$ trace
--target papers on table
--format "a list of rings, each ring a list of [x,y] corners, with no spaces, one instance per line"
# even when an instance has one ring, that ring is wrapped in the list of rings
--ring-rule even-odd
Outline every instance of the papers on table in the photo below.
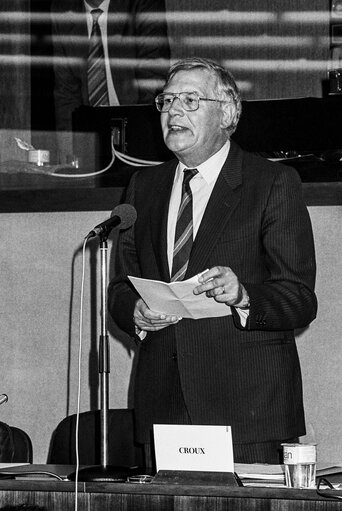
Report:
[[[244,486],[285,487],[285,471],[283,465],[259,464],[258,463],[252,464],[247,464],[235,463],[235,470],[242,482]]]
[[[184,318],[198,319],[208,317],[219,317],[231,314],[230,308],[224,304],[220,304],[211,298],[206,297],[205,293],[198,295],[193,295],[193,290],[199,283],[198,279],[199,274],[187,280],[169,283],[155,280],[144,279],[131,276],[128,277],[142,298],[151,310]]]
[[[0,478],[10,476],[16,479],[45,480],[51,478],[61,480],[66,480],[69,474],[75,470],[74,465],[62,465],[40,464],[18,463],[0,463]]]
[[[0,463],[0,469],[12,468],[20,466],[29,465],[29,463],[11,463],[7,462],[9,463],[2,462],[4,463]]]
[[[317,468],[316,473],[317,477],[326,476],[337,474],[342,474],[342,466],[340,465],[334,465],[330,463],[318,462],[317,464]]]
[[[259,463],[251,464],[242,464],[236,463],[234,466],[235,471],[240,478],[244,486],[269,487],[285,487],[285,472],[284,465],[258,464]],[[317,478],[321,476],[327,476],[329,480],[329,475],[342,474],[342,466],[319,462],[317,465],[317,469],[316,474]],[[335,489],[339,490],[342,488],[340,481],[332,483]]]

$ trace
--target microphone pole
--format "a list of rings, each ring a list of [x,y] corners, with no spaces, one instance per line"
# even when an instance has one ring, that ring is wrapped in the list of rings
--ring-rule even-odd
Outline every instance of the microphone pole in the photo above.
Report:
[[[102,434],[101,449],[101,464],[104,468],[108,466],[108,420],[109,398],[110,351],[107,324],[107,293],[108,257],[108,248],[107,241],[104,236],[101,236],[100,247],[101,269],[101,325],[99,347],[99,370],[101,386],[101,430]]]
[[[107,323],[108,314],[107,308],[108,266],[108,248],[107,239],[111,229],[121,222],[121,228],[129,227],[135,222],[136,216],[136,211],[132,206],[123,204],[116,207],[113,211],[112,218],[119,218],[119,222],[115,221],[112,226],[108,227],[108,221],[104,222],[95,228],[96,234],[100,239],[100,250],[101,272],[100,287],[101,285],[101,325],[99,341],[99,359],[100,393],[101,398],[100,405],[101,433],[101,465],[86,467],[79,470],[78,481],[111,482],[126,482],[128,476],[132,474],[134,470],[127,467],[109,465],[108,460],[108,426],[109,392],[110,356],[110,350]],[[68,479],[75,479],[76,473],[72,473]],[[88,237],[94,237],[94,231],[90,231]]]

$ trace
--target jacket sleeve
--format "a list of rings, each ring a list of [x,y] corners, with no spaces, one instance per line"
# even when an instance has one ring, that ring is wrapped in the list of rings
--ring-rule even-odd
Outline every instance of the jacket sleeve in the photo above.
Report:
[[[250,296],[250,304],[249,315],[246,326],[246,330],[291,330],[305,327],[316,317],[317,309],[317,300],[314,292],[316,269],[315,254],[313,236],[310,218],[302,197],[301,182],[297,173],[294,169],[286,168],[282,171],[274,173],[274,180],[268,198],[262,221],[261,239],[264,263],[266,265],[268,277],[264,282],[242,282]],[[232,308],[235,325],[241,329],[241,323],[236,310]]]

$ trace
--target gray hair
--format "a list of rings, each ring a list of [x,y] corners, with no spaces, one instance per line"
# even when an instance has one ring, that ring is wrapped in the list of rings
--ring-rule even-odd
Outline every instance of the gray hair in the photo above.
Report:
[[[235,108],[235,111],[231,125],[227,128],[229,135],[232,135],[235,131],[240,118],[242,109],[241,98],[240,92],[233,76],[226,68],[211,60],[198,57],[193,57],[184,59],[178,61],[171,66],[168,72],[166,80],[166,86],[178,71],[184,71],[199,68],[206,69],[215,75],[217,79],[216,88],[217,93],[221,99],[232,101]]]

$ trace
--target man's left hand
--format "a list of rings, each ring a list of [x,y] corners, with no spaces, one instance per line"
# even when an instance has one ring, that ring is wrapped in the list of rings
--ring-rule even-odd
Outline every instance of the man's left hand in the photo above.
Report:
[[[247,292],[243,285],[240,283],[238,278],[233,271],[229,267],[215,266],[202,274],[199,278],[200,285],[194,288],[194,294],[197,295],[205,292],[207,297],[212,298],[219,303],[225,303],[230,306],[239,307],[245,307],[249,305],[249,300]]]

